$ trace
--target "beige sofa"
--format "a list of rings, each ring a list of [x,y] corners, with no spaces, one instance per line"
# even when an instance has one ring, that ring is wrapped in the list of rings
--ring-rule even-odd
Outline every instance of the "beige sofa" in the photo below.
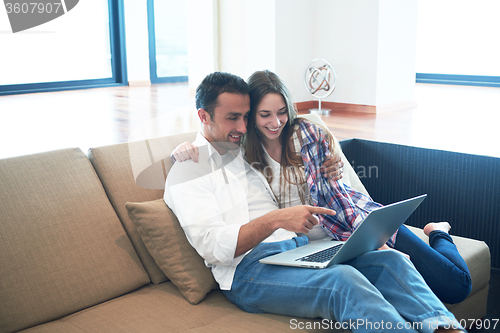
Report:
[[[178,143],[194,139],[194,132],[167,137],[90,149],[88,156],[79,149],[67,149],[0,160],[0,332],[121,332],[270,332],[293,331],[302,327],[306,331],[338,331],[333,323],[267,314],[247,314],[225,299],[202,261],[189,246],[175,218],[161,201],[165,176],[171,165],[168,155]],[[484,242],[455,237],[459,249],[470,268],[473,284],[472,294],[463,302],[449,307],[459,319],[480,318],[485,315],[490,267],[489,249]],[[357,183],[356,175],[347,170],[346,177]],[[420,229],[413,230],[425,238]]]

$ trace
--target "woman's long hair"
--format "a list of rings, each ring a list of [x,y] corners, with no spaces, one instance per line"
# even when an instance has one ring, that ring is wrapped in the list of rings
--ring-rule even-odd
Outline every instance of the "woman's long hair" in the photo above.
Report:
[[[298,120],[296,111],[291,100],[290,95],[286,87],[278,76],[274,73],[267,70],[254,72],[247,81],[250,91],[251,108],[249,113],[246,137],[244,141],[244,145],[246,152],[246,157],[248,162],[266,176],[268,183],[272,183],[273,177],[272,172],[266,160],[263,146],[261,140],[259,131],[256,126],[256,120],[257,108],[264,96],[270,93],[278,94],[282,96],[286,105],[288,116],[288,120],[283,128],[279,139],[282,147],[281,156],[281,173],[284,177],[280,177],[280,193],[274,193],[281,209],[285,195],[285,185],[301,185],[305,183],[304,172],[299,169],[304,169],[302,158],[300,152],[296,152],[291,138],[294,132],[294,127]],[[303,192],[299,190],[299,194],[303,204],[304,202]]]

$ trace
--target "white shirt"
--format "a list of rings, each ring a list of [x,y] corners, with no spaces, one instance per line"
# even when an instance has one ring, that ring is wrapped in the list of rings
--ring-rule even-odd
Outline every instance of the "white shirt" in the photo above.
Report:
[[[177,217],[190,243],[205,260],[206,265],[211,268],[215,279],[223,290],[230,290],[236,267],[245,255],[234,258],[240,227],[253,219],[263,215],[278,208],[274,200],[267,182],[261,174],[244,161],[244,153],[242,148],[221,156],[199,132],[194,144],[199,147],[199,162],[195,163],[191,160],[174,164],[168,174],[165,189],[164,200]],[[264,241],[271,242],[289,239],[296,236],[295,233],[282,229],[278,229]]]

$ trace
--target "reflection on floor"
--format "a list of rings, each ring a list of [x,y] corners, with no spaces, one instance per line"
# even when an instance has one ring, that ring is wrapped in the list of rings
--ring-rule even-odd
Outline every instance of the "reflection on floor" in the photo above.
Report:
[[[125,86],[70,91],[4,96],[0,96],[0,158],[68,147],[81,147],[84,151],[91,147],[124,142],[144,137],[153,137],[198,130],[199,121],[196,113],[193,94],[185,83],[133,87]],[[340,141],[352,137],[485,155],[500,156],[500,132],[497,128],[500,109],[500,88],[494,88],[416,84],[415,95],[417,107],[409,109],[376,114],[338,112],[322,117]]]

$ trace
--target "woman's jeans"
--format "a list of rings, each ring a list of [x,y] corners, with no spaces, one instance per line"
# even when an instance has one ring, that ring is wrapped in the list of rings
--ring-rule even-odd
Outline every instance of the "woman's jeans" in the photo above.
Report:
[[[464,300],[470,293],[472,286],[468,267],[459,253],[449,234],[441,231],[434,231],[429,234],[429,246],[406,227],[403,225],[399,229],[395,245],[395,249],[409,255],[412,262],[431,289],[443,303],[458,303]]]
[[[303,245],[308,242],[307,237],[303,236],[280,242],[262,243],[254,248],[240,263],[236,270],[231,289],[223,291],[227,298],[245,311],[255,313],[272,313],[305,318],[322,318],[326,320],[337,320],[345,328],[358,332],[377,332],[395,330],[410,332],[433,332],[438,327],[455,324],[459,327],[453,315],[444,306],[429,288],[410,262],[400,253],[390,250],[370,252],[340,265],[333,265],[325,269],[316,269],[260,264],[259,259]]]

